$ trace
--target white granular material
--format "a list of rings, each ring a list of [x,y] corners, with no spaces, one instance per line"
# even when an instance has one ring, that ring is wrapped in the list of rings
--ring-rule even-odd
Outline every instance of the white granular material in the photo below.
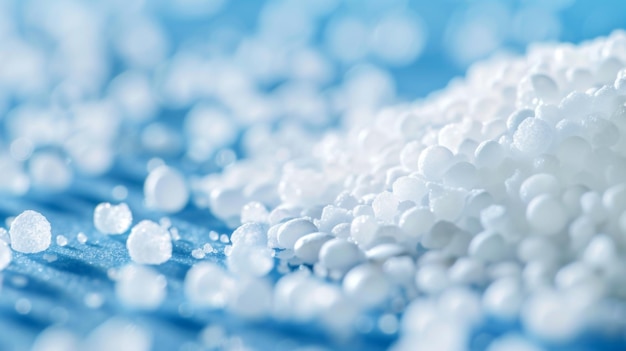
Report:
[[[86,244],[88,240],[88,238],[86,234],[82,232],[79,232],[76,237],[78,242],[81,244]]]
[[[143,220],[133,227],[127,241],[126,246],[130,256],[133,261],[140,264],[152,264],[156,265],[161,264],[169,260],[172,255],[172,241],[169,232],[157,223],[147,220]]]
[[[162,165],[151,171],[145,181],[144,186],[144,193],[147,206],[163,212],[173,213],[181,211],[187,205],[189,198],[189,190],[185,179],[181,173],[177,170],[168,166]]]
[[[68,238],[63,235],[57,235],[56,238],[56,244],[61,247],[63,247],[67,245],[68,243]]]
[[[196,189],[209,199],[212,212],[221,218],[230,220],[241,213],[246,224],[235,231],[232,242],[247,241],[258,247],[265,243],[276,250],[277,270],[285,275],[274,289],[285,308],[281,315],[315,317],[327,325],[342,312],[347,320],[369,307],[386,308],[391,300],[388,291],[403,291],[405,307],[397,350],[413,349],[417,343],[436,349],[460,349],[483,314],[520,322],[533,334],[550,341],[569,340],[586,329],[614,324],[609,313],[597,308],[609,300],[622,298],[624,285],[617,267],[623,267],[626,189],[626,33],[617,31],[608,38],[597,39],[575,47],[568,44],[533,47],[525,57],[495,59],[472,67],[464,81],[456,81],[443,91],[411,105],[388,108],[364,121],[348,119],[345,130],[326,134],[311,150],[283,160],[270,171],[274,178],[262,193],[251,191],[247,184],[258,181],[250,166],[273,164],[265,154],[254,155],[250,161],[233,163],[222,177],[211,175]],[[320,311],[297,310],[286,298],[304,301],[321,278],[341,282],[342,290]],[[300,263],[313,268],[304,278],[288,271]],[[483,293],[457,293],[471,285]],[[512,344],[516,342],[502,341],[492,348]],[[613,273],[592,276],[593,270]]]
[[[11,247],[16,251],[26,253],[37,253],[45,250],[51,245],[51,226],[47,219],[41,214],[35,211],[30,210],[26,210],[19,215],[12,221],[9,232],[11,240]]]
[[[106,234],[122,234],[128,230],[132,223],[132,212],[126,203],[122,203],[115,205],[105,202],[97,205],[94,211],[94,225],[99,232]]]
[[[121,302],[126,305],[133,308],[149,310],[155,309],[162,303],[166,296],[166,290],[167,282],[165,277],[150,267],[133,264],[130,264],[119,270],[115,288],[116,295]]]

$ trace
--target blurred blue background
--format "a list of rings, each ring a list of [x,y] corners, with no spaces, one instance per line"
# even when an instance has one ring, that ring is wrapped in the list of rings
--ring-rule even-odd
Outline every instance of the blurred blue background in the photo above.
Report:
[[[111,189],[121,184],[128,189],[128,201],[137,219],[158,219],[163,215],[143,209],[142,187],[148,161],[157,157],[193,175],[217,172],[234,161],[263,151],[258,144],[272,139],[268,131],[298,130],[297,142],[314,139],[325,130],[341,126],[349,115],[424,97],[464,74],[470,64],[498,53],[522,54],[532,43],[564,41],[576,43],[626,28],[626,1],[527,0],[523,1],[283,0],[279,1],[217,0],[117,0],[105,1],[53,0],[0,0],[0,148],[4,174],[0,176],[0,220],[32,208],[42,212],[51,220],[54,235],[65,234],[71,241],[65,248],[53,244],[47,254],[23,255],[15,252],[13,263],[1,273],[0,306],[0,350],[28,350],[40,331],[51,325],[61,325],[82,336],[112,315],[126,315],[152,330],[155,350],[206,350],[197,333],[208,324],[220,325],[231,338],[231,349],[287,350],[312,344],[328,349],[375,350],[387,348],[396,337],[364,326],[352,340],[334,341],[317,325],[294,325],[272,321],[250,324],[220,312],[190,311],[183,300],[181,283],[193,260],[189,252],[203,242],[210,231],[228,232],[224,225],[212,217],[208,211],[191,206],[171,219],[184,238],[176,244],[173,260],[157,268],[169,279],[168,301],[158,312],[142,313],[130,311],[116,302],[107,270],[129,262],[122,239],[97,235],[91,219],[93,209],[100,201],[116,201]],[[34,165],[34,156],[45,153],[62,160],[68,168],[42,177]],[[519,326],[509,325],[484,331],[472,347],[482,351],[494,335]],[[599,344],[582,344],[562,348],[574,350],[599,349]],[[82,231],[90,240],[83,246],[75,238]],[[214,131],[202,132],[203,123],[221,126]],[[622,350],[620,342],[604,345],[606,349]],[[47,182],[55,174],[67,183]],[[93,294],[105,301],[94,308]],[[207,259],[220,262],[224,255],[216,254]]]

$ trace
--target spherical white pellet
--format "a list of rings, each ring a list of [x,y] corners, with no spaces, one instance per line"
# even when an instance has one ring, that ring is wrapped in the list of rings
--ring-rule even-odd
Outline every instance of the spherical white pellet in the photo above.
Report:
[[[393,193],[385,191],[377,195],[372,203],[372,207],[374,211],[376,218],[384,222],[391,222],[394,218],[397,212],[399,202]]]
[[[269,214],[266,208],[263,204],[259,202],[254,201],[246,204],[241,210],[241,223],[249,223],[254,222],[259,223],[263,223],[267,222],[268,216]]]
[[[454,235],[459,229],[453,223],[446,221],[439,221],[434,224],[430,230],[422,235],[420,242],[425,248],[430,249],[441,249],[448,245],[452,239]]]
[[[416,177],[410,176],[404,176],[399,178],[392,184],[393,193],[399,201],[411,201],[417,204],[420,204],[425,195],[429,192],[424,181]]]
[[[517,251],[518,258],[523,262],[540,261],[554,262],[557,261],[560,255],[559,250],[555,245],[544,236],[530,236],[525,238],[518,244]]]
[[[379,267],[371,264],[362,264],[351,269],[344,278],[343,283],[343,289],[347,296],[359,304],[365,307],[373,307],[383,302],[388,295],[390,289],[389,282]]]
[[[185,293],[190,302],[197,305],[215,308],[222,308],[226,303],[228,298],[234,287],[234,283],[231,277],[219,266],[214,263],[208,262],[201,262],[193,265],[186,275],[184,282],[184,287]]]
[[[132,212],[126,203],[121,203],[117,205],[113,205],[105,202],[106,203],[101,203],[94,209],[94,225],[99,232],[106,234],[112,234],[114,235],[126,232],[132,223]]]
[[[431,294],[437,293],[443,290],[449,285],[449,281],[446,267],[442,265],[438,264],[429,264],[419,268],[416,277],[416,281],[417,287],[421,290],[426,293]]]
[[[581,196],[580,200],[582,209],[585,216],[591,219],[596,223],[601,223],[606,220],[608,215],[607,211],[602,202],[601,196],[596,192],[587,192]]]
[[[161,264],[169,260],[172,255],[172,243],[170,235],[168,231],[157,223],[147,220],[143,220],[133,227],[127,241],[126,245],[131,259],[137,263],[142,264]]]
[[[351,236],[357,244],[362,245],[367,245],[372,242],[375,238],[379,227],[378,224],[374,218],[369,216],[358,216],[351,222],[350,231]]]
[[[488,262],[498,261],[504,258],[508,253],[508,248],[504,239],[499,233],[488,231],[484,231],[475,236],[472,240],[468,249],[470,255],[477,259]]]
[[[119,300],[124,304],[130,307],[150,310],[155,309],[165,300],[167,282],[165,277],[149,267],[132,264],[122,268],[118,273],[115,289],[116,294]]]
[[[541,234],[551,235],[559,233],[566,226],[568,218],[567,214],[560,202],[550,195],[544,194],[536,197],[529,203],[526,212],[526,217],[531,228],[538,233]]]
[[[537,97],[547,102],[552,102],[557,100],[559,96],[559,91],[558,87],[556,83],[552,78],[547,75],[543,74],[533,74],[530,78],[531,83]]]
[[[16,217],[11,223],[9,231],[12,249],[19,252],[28,253],[37,253],[45,250],[50,246],[51,240],[51,226],[47,219],[41,214],[35,211],[30,210],[26,210]]]
[[[330,205],[324,207],[318,226],[320,231],[325,232],[331,232],[333,228],[337,225],[341,223],[347,223],[351,221],[353,217],[349,214],[348,210]]]
[[[226,260],[229,271],[241,277],[261,277],[266,275],[274,268],[274,259],[272,255],[272,250],[264,246],[233,245],[229,255]]]
[[[424,233],[428,232],[431,229],[435,222],[435,215],[427,208],[422,208],[414,207],[404,212],[400,218],[399,222],[399,226],[409,237],[418,237]]]
[[[313,264],[318,261],[319,255],[321,248],[325,243],[333,238],[333,236],[326,233],[311,233],[303,236],[299,238],[296,242],[294,246],[294,250],[296,257],[300,258],[303,262],[309,264]]]
[[[338,270],[342,271],[351,268],[363,260],[363,254],[359,248],[354,244],[342,239],[334,239],[328,241],[322,245],[319,255],[320,262],[327,268],[333,270]]]
[[[189,190],[185,179],[179,171],[167,166],[160,166],[150,172],[144,184],[144,195],[148,206],[160,211],[172,213],[179,212],[186,206],[189,199]]]
[[[299,218],[301,219],[294,219],[286,222],[282,225],[278,231],[277,236],[278,242],[281,248],[284,248],[293,250],[295,244],[297,240],[305,235],[312,233],[318,232],[318,228],[309,220]]]
[[[234,246],[238,245],[247,246],[265,246],[267,243],[268,237],[269,235],[267,234],[268,230],[266,225],[258,223],[245,223],[237,228],[231,235],[230,240]]]
[[[515,148],[523,154],[530,157],[538,155],[548,150],[552,142],[554,134],[554,130],[545,122],[537,118],[527,118],[521,122],[513,136],[513,144]]]
[[[584,322],[582,312],[575,303],[571,303],[557,292],[550,291],[546,291],[531,297],[525,308],[522,315],[522,320],[526,328],[535,335],[553,342],[561,342],[569,340],[577,334],[583,327]]]
[[[430,209],[438,220],[454,221],[462,214],[466,201],[466,192],[461,190],[453,189],[447,189],[436,195],[431,192],[430,201]]]
[[[502,278],[489,285],[483,296],[483,304],[487,312],[499,318],[510,320],[514,319],[518,314],[525,298],[523,289],[519,281],[515,278]]]
[[[559,196],[561,186],[556,177],[550,174],[542,173],[538,174],[535,174],[527,178],[522,184],[520,188],[520,197],[523,202],[528,203],[538,195],[549,194],[553,196]]]
[[[464,284],[468,285],[475,284],[481,284],[485,280],[486,276],[484,265],[482,261],[471,257],[464,257],[458,259],[450,268],[448,272],[449,278],[450,281],[457,284]]]
[[[604,206],[612,215],[616,217],[625,211],[626,211],[626,184],[618,184],[607,189],[604,193],[602,197],[602,202]]]
[[[451,151],[444,147],[435,145],[434,146],[430,146],[423,150],[420,154],[418,162],[418,166],[420,173],[424,175],[427,179],[436,180],[442,177],[451,165],[454,157]]]
[[[212,213],[217,217],[223,220],[228,220],[240,215],[243,207],[248,202],[240,189],[215,188],[210,194],[210,208]],[[270,224],[274,224],[270,220]]]
[[[482,168],[488,168],[493,169],[499,166],[502,162],[505,156],[504,151],[501,145],[497,142],[492,140],[488,140],[481,143],[477,148],[474,155],[475,159],[475,163],[477,167]]]

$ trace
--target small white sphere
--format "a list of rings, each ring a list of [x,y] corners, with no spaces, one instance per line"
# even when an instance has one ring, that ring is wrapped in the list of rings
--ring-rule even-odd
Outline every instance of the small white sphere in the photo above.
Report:
[[[11,246],[13,250],[24,253],[37,253],[46,250],[50,245],[52,236],[51,231],[51,226],[47,219],[41,214],[35,211],[30,210],[26,210],[16,217],[11,223],[9,231],[11,242]]]
[[[526,211],[526,217],[531,228],[536,232],[540,234],[553,235],[558,233],[566,226],[568,219],[567,213],[561,203],[552,196],[547,194],[536,196],[529,204]]]
[[[472,239],[468,249],[470,256],[486,262],[493,262],[501,260],[508,254],[508,247],[503,237],[498,233],[491,231],[483,231],[477,235]]]
[[[354,266],[363,260],[364,256],[360,249],[355,244],[342,239],[332,239],[323,244],[320,250],[319,257],[320,262],[327,268],[333,270],[339,270],[341,271],[346,270]]]
[[[214,263],[205,261],[194,264],[187,273],[184,282],[184,286],[185,294],[192,304],[214,308],[219,308],[224,307],[230,294],[234,288],[234,283],[231,277],[219,266]]]
[[[425,195],[429,192],[425,182],[421,179],[411,176],[402,176],[395,181],[392,186],[392,191],[396,198],[400,201],[411,201],[417,204],[420,204]]]
[[[417,287],[422,291],[428,294],[432,294],[440,292],[449,286],[450,282],[449,281],[446,267],[440,264],[428,264],[421,267],[417,270],[416,281]]]
[[[399,221],[399,226],[409,237],[418,237],[424,233],[428,232],[431,229],[435,222],[435,215],[427,208],[423,208],[413,207],[402,214]]]
[[[434,180],[441,179],[452,163],[454,156],[451,151],[442,146],[434,145],[428,147],[421,152],[419,157],[418,164],[419,171],[428,179]]]
[[[127,241],[126,245],[130,256],[132,260],[140,264],[161,264],[169,260],[172,255],[172,244],[171,237],[168,231],[157,223],[147,220],[143,220],[133,227]]]
[[[132,223],[132,212],[126,203],[121,203],[117,205],[113,205],[105,202],[106,203],[101,203],[94,209],[94,225],[99,232],[106,234],[110,234],[114,235],[126,232]]]
[[[520,191],[520,197],[523,202],[528,203],[538,195],[549,194],[553,196],[559,196],[561,188],[560,189],[560,184],[556,177],[550,174],[544,173],[538,173],[540,174],[535,174],[529,177],[521,184]]]
[[[372,203],[372,207],[374,211],[376,218],[384,222],[392,222],[397,212],[399,202],[393,193],[385,191],[378,194]]]
[[[318,232],[318,228],[309,220],[301,218],[297,218],[286,222],[282,225],[278,231],[277,235],[277,239],[280,246],[282,248],[293,250],[295,244],[297,240],[306,235],[312,233]]]
[[[150,172],[144,184],[144,194],[147,206],[151,207],[157,210],[172,213],[179,212],[187,205],[189,198],[189,190],[185,179],[180,172],[170,167],[164,165],[158,167]]]
[[[294,252],[296,256],[301,259],[304,263],[309,264],[313,264],[317,262],[319,257],[319,253],[322,247],[325,243],[333,238],[333,236],[326,233],[319,233],[311,233],[303,236],[299,238],[296,242],[294,246]]]
[[[343,289],[347,296],[355,301],[359,304],[366,307],[373,307],[383,302],[388,296],[390,289],[390,285],[382,271],[379,267],[371,264],[362,264],[351,269],[344,278],[343,283]]]
[[[352,221],[350,228],[350,234],[356,243],[362,246],[365,246],[369,244],[375,239],[377,232],[379,228],[378,224],[374,218],[366,215],[357,217]]]
[[[485,291],[483,297],[483,306],[487,312],[499,318],[510,320],[514,319],[518,314],[525,299],[525,295],[521,284],[517,278],[502,278],[492,283]]]
[[[266,246],[268,239],[268,229],[265,224],[255,223],[245,223],[240,226],[230,235],[230,240],[234,247],[240,245],[245,246]]]
[[[226,260],[229,271],[239,276],[246,277],[261,277],[266,275],[274,268],[274,259],[272,255],[272,250],[264,246],[233,245],[229,255]]]
[[[549,149],[552,142],[554,134],[554,130],[545,122],[537,118],[530,117],[523,120],[518,127],[513,136],[513,146],[523,154],[530,157],[539,155]]]

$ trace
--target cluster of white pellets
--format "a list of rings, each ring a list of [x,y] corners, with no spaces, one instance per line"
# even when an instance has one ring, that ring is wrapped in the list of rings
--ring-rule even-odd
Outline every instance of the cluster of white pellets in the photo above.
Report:
[[[208,205],[215,215],[232,223],[244,223],[232,233],[228,262],[229,277],[218,267],[193,268],[187,279],[187,294],[202,302],[201,280],[215,284],[205,301],[229,306],[220,292],[242,289],[240,282],[265,276],[274,267],[269,252],[277,261],[276,270],[284,275],[274,287],[272,315],[293,320],[317,320],[337,331],[335,323],[351,329],[359,316],[373,308],[403,313],[396,350],[408,350],[419,344],[426,350],[464,350],[468,344],[471,331],[490,317],[505,320],[520,320],[526,333],[551,342],[565,342],[584,332],[623,327],[610,315],[611,303],[626,303],[626,34],[618,31],[609,36],[575,46],[567,44],[535,46],[524,58],[496,59],[471,67],[465,81],[454,81],[448,88],[410,106],[391,107],[381,111],[366,124],[353,120],[344,131],[327,133],[308,156],[277,163],[265,155],[230,166],[222,178],[212,175],[194,185],[196,190],[210,199]],[[515,344],[512,334],[492,346]],[[250,172],[253,166],[265,165],[261,173]],[[519,343],[520,347],[534,348],[532,344]],[[324,293],[322,302],[312,297]]]

